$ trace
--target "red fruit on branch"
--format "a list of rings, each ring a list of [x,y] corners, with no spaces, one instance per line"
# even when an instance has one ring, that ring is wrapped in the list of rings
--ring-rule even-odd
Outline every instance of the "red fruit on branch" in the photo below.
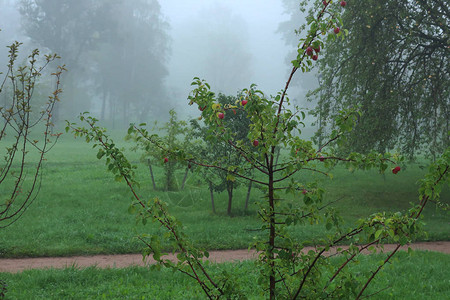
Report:
[[[312,58],[315,62],[318,58],[318,55],[313,55]]]
[[[398,166],[396,166],[396,167],[392,169],[392,173],[395,174],[396,174],[402,169]]]
[[[340,28],[339,27],[335,27],[334,29],[334,33],[337,34],[340,32]]]
[[[313,54],[313,48],[309,46],[308,48],[307,46],[306,53],[309,57],[310,56]]]
[[[320,46],[316,47],[318,48],[314,48],[314,51],[317,53],[319,53],[321,49],[320,50]]]
[[[347,2],[345,1],[341,1],[340,4],[343,8],[344,7],[347,5]]]
[[[217,114],[218,118],[220,119],[224,119],[224,113],[221,112]]]
[[[323,156],[320,156],[319,159],[322,163],[325,159]]]
[[[164,163],[166,163],[170,160],[166,157],[164,157],[163,161],[164,159]]]
[[[257,147],[259,145],[259,141],[258,140],[254,140],[253,142],[253,146]]]
[[[306,189],[302,189],[302,194],[304,195],[308,194],[307,193]]]
[[[242,102],[242,106],[244,106],[249,102],[246,100],[242,100],[241,104]]]

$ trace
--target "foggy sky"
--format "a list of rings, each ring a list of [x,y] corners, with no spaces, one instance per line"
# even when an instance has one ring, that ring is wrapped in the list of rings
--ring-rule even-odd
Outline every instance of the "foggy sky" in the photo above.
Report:
[[[181,94],[188,94],[193,76],[203,77],[204,66],[192,65],[191,62],[197,62],[203,53],[202,49],[196,49],[195,45],[199,42],[193,36],[201,36],[201,32],[190,33],[185,31],[191,22],[210,21],[221,17],[209,15],[202,17],[205,12],[212,12],[220,14],[221,12],[212,8],[217,7],[223,7],[223,13],[231,13],[241,18],[245,23],[242,32],[248,39],[248,49],[252,56],[251,61],[251,77],[240,86],[236,87],[236,91],[246,87],[251,83],[254,83],[267,94],[274,94],[283,88],[286,78],[288,67],[285,62],[285,58],[289,50],[285,45],[280,34],[275,33],[279,23],[289,18],[284,13],[280,0],[218,0],[214,1],[208,0],[191,0],[187,1],[171,0],[160,1],[163,13],[167,18],[171,26],[172,45],[173,53],[169,65],[170,74],[167,82],[170,87],[175,83],[179,87],[183,87]],[[188,47],[183,43],[187,38],[192,44]],[[213,24],[204,23],[205,29]]]
[[[238,90],[249,87],[250,83],[254,83],[267,95],[274,95],[284,88],[290,67],[286,62],[287,55],[292,49],[286,45],[280,34],[276,32],[280,23],[288,19],[288,15],[283,13],[282,0],[185,0],[159,0],[162,12],[170,26],[169,34],[171,38],[171,55],[167,65],[169,74],[165,81],[169,91],[169,97],[176,98],[170,103],[176,103],[175,109],[180,113],[180,117],[186,117],[186,114],[191,115],[195,112],[187,104],[187,97],[191,89],[190,84],[194,76],[207,79],[208,67],[205,55],[208,45],[205,41],[209,39],[208,30],[220,25],[218,20],[235,20],[232,24],[223,29],[216,29],[220,31],[227,31],[237,35],[237,40],[241,40],[245,51],[249,53],[248,64],[241,66],[249,70],[244,79],[233,87],[229,87],[225,90],[221,90],[212,84],[213,91],[217,92],[221,91],[234,96]],[[3,31],[0,35],[1,45],[10,44],[11,39],[24,40],[19,31],[20,25],[19,16],[14,7],[15,0],[0,0],[3,4],[7,3],[8,11],[0,12],[0,27]],[[294,92],[292,87],[290,96],[296,96]],[[134,2],[130,1],[130,5]]]

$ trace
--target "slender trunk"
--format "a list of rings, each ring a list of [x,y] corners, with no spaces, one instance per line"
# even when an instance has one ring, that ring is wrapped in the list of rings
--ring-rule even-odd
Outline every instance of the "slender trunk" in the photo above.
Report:
[[[128,117],[128,102],[124,101],[123,102],[123,109],[122,107],[123,111],[122,113],[123,120],[122,122],[123,126],[126,126],[127,121]]]
[[[181,190],[183,190],[185,185],[185,183],[187,179],[189,169],[187,166],[185,173],[182,183]]]
[[[278,147],[276,149],[277,155],[276,153],[276,158],[275,165],[279,164],[278,163],[279,158],[281,150],[281,149],[282,148]]]
[[[156,186],[154,177],[153,173],[150,159],[147,160],[147,161],[149,168],[150,173],[153,186],[153,189],[156,190]]]
[[[228,216],[231,216],[232,203],[233,193],[233,183],[232,181],[228,181],[227,183],[228,201],[228,205],[227,212]]]
[[[210,195],[212,206],[212,212],[215,214],[216,213],[214,199],[214,193],[212,183],[213,182],[209,181],[209,185]]]
[[[174,169],[175,167],[173,162],[171,161],[169,161],[166,165],[166,189],[167,191],[171,191],[175,190],[174,178],[174,174],[175,170]]]
[[[107,88],[103,88],[102,102],[101,109],[101,120],[104,121],[105,119],[106,102],[106,97],[107,99],[106,92],[107,94],[106,89]]]
[[[115,101],[110,101],[110,117],[112,122],[112,126],[114,130],[115,128],[116,111],[116,99],[113,100]]]
[[[248,209],[248,205],[251,191],[252,187],[252,185],[253,181],[249,181],[248,189],[247,194],[245,205],[245,211],[249,210]]]
[[[275,299],[275,288],[276,284],[275,271],[275,258],[274,254],[275,242],[276,229],[275,218],[275,211],[274,188],[274,178],[272,168],[269,168],[269,184],[268,197],[270,210],[269,213],[269,237],[268,256],[270,271],[269,280],[269,284],[270,298],[271,300]]]

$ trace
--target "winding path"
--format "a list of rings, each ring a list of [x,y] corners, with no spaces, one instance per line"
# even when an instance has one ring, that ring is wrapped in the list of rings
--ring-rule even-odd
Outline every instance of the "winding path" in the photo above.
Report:
[[[15,273],[30,269],[63,268],[74,266],[80,268],[91,266],[96,266],[100,268],[121,268],[131,266],[143,266],[147,264],[151,264],[155,262],[152,258],[147,258],[144,262],[141,254],[121,254],[119,255],[106,255],[84,256],[62,257],[17,258],[7,259],[0,259],[0,272],[8,272]],[[209,260],[214,262],[237,261],[252,259],[256,258],[256,252],[252,250],[243,249],[245,250],[223,250],[209,251],[210,255]],[[416,243],[409,245],[413,250],[424,250],[440,252],[450,254],[450,241],[440,241],[438,242],[428,242]],[[385,252],[392,251],[396,245],[391,244],[387,244],[383,247]],[[165,257],[172,260],[176,259],[174,255],[168,255]],[[326,254],[332,254],[336,252],[335,247]],[[303,251],[309,251],[313,247],[305,247]],[[407,245],[400,250],[407,250]]]

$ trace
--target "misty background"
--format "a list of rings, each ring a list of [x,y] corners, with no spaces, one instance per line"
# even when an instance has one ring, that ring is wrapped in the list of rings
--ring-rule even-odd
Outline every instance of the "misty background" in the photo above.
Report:
[[[0,71],[6,71],[8,46],[16,40],[24,43],[20,52],[25,56],[31,49],[39,48],[42,53],[56,53],[62,57],[58,64],[65,64],[68,72],[63,75],[63,89],[62,102],[55,114],[56,121],[73,120],[80,112],[89,111],[108,125],[115,128],[125,126],[132,122],[166,121],[169,110],[174,108],[182,119],[198,116],[197,109],[187,105],[192,79],[197,76],[210,82],[213,91],[232,95],[254,83],[267,95],[274,95],[284,87],[290,69],[289,61],[294,58],[294,47],[286,44],[283,34],[291,32],[295,40],[294,28],[283,27],[284,33],[279,30],[281,24],[288,22],[289,16],[285,11],[295,9],[294,1],[230,0],[226,1],[196,0],[185,1],[173,0],[139,0],[133,1],[113,0],[0,0]],[[300,82],[288,92],[300,107],[313,107],[303,99],[308,89],[315,88],[318,79],[313,74],[298,76]]]

